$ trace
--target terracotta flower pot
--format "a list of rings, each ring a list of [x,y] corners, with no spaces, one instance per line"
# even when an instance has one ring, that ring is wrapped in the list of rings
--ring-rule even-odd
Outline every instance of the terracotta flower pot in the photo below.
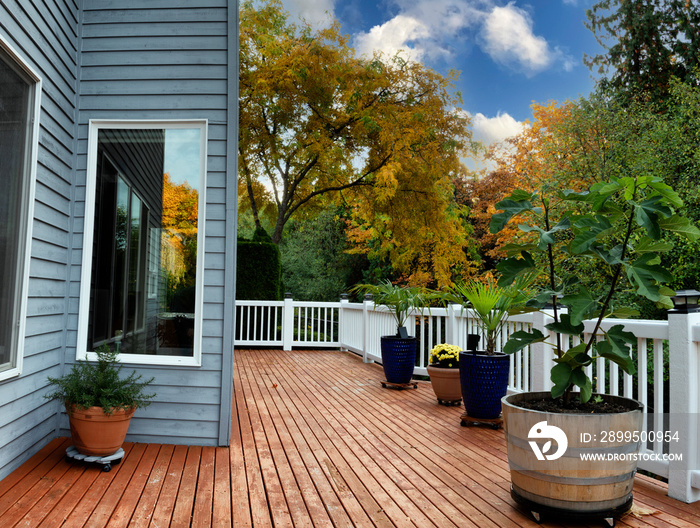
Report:
[[[132,417],[136,409],[124,410],[115,410],[110,416],[106,415],[101,407],[91,407],[87,409],[81,409],[67,406],[72,439],[75,447],[81,453],[86,455],[107,456],[115,453],[122,446]]]
[[[439,403],[449,403],[454,405],[458,405],[462,399],[460,376],[459,367],[454,368],[438,367],[428,365],[427,370],[434,391]]]

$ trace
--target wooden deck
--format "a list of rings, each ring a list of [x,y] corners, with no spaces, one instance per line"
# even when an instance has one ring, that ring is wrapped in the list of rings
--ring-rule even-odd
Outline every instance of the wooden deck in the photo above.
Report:
[[[515,506],[509,495],[509,478],[503,432],[484,427],[460,427],[461,407],[438,406],[428,382],[420,382],[417,390],[383,390],[381,366],[363,364],[360,358],[347,353],[320,351],[237,351],[236,355],[235,406],[231,448],[195,447],[147,444],[125,444],[126,458],[109,472],[102,472],[98,467],[66,462],[64,455],[69,439],[56,439],[24,465],[0,483],[0,527],[106,526],[143,527],[229,526],[244,527],[438,527],[521,527],[538,526]],[[645,477],[638,477],[635,486],[635,511],[617,522],[620,527],[700,527],[700,504],[687,505],[666,497],[665,485]],[[565,526],[558,523],[545,523],[540,526]]]

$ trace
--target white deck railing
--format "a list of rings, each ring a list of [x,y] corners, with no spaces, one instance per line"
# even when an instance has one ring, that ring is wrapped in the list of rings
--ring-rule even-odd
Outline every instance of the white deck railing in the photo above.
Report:
[[[586,370],[594,383],[595,392],[630,397],[644,403],[645,422],[644,443],[638,467],[669,479],[669,496],[688,502],[700,500],[700,426],[698,420],[700,409],[700,359],[698,349],[700,338],[700,313],[684,314],[670,313],[668,321],[606,320],[603,329],[621,323],[638,338],[633,351],[638,372],[633,376],[624,373],[615,364],[599,358]],[[396,323],[385,307],[375,307],[374,302],[352,303],[345,300],[335,303],[300,302],[287,299],[283,301],[236,301],[236,346],[271,346],[290,350],[294,347],[335,347],[358,353],[366,362],[381,361],[380,336],[396,334]],[[429,352],[434,345],[445,342],[466,348],[467,334],[479,332],[470,311],[454,305],[446,308],[434,308],[410,315],[406,324],[409,334],[417,336],[419,344],[415,375],[425,375]],[[547,391],[553,387],[548,375],[554,361],[551,345],[540,342],[512,356],[508,391]],[[546,333],[545,325],[552,321],[547,313],[517,315],[510,319],[499,341],[499,347],[515,330],[537,328]],[[669,441],[657,438],[668,430],[674,438]],[[586,330],[593,331],[593,321],[586,321]],[[550,335],[549,343],[556,343],[556,335]],[[578,344],[571,340],[569,347]]]
[[[340,347],[339,333],[340,303],[297,302],[289,298],[282,301],[236,301],[236,317],[235,340],[236,346],[257,346],[282,347],[286,350],[290,350],[294,347]]]

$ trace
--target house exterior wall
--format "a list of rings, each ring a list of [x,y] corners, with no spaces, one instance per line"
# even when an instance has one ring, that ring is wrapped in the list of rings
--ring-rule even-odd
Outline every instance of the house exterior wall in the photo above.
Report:
[[[56,435],[69,435],[67,418],[56,402],[45,402],[46,376],[58,376],[69,370],[76,358],[87,167],[89,120],[208,120],[204,265],[204,288],[201,366],[126,365],[125,369],[156,377],[152,389],[158,394],[150,407],[136,411],[127,441],[227,446],[230,436],[233,359],[233,326],[224,321],[234,313],[237,103],[237,3],[232,0],[116,0],[11,0],[0,4],[0,32],[43,77],[43,88],[24,359],[21,376],[0,383],[0,479],[9,473]]]
[[[62,372],[67,331],[68,272],[71,260],[71,239],[75,165],[77,105],[78,14],[76,5],[70,0],[49,0],[37,7],[38,3],[21,0],[11,0],[0,4],[0,34],[18,54],[42,79],[41,107],[37,157],[36,189],[35,193],[25,336],[21,375],[0,382],[0,478],[6,475],[56,435],[57,404],[44,400],[49,375],[58,375]]]
[[[222,381],[225,367],[224,348],[230,356],[233,346],[224,344],[225,267],[227,262],[226,237],[236,235],[228,230],[226,208],[228,145],[236,136],[228,121],[229,104],[237,104],[235,93],[230,97],[228,93],[232,72],[230,68],[229,7],[237,12],[235,3],[225,0],[84,0],[82,8],[79,77],[76,197],[70,291],[66,363],[73,363],[76,354],[82,240],[89,120],[151,120],[208,119],[208,127],[204,261],[204,289],[201,367],[138,366],[126,365],[147,377],[156,377],[152,389],[158,396],[148,408],[137,411],[130,427],[128,440],[140,442],[216,445],[227,442],[230,419],[220,423],[222,400],[227,407]],[[68,434],[66,417],[61,420],[61,434]]]

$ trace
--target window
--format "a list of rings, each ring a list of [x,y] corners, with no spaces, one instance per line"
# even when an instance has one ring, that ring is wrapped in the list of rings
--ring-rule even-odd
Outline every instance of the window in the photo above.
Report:
[[[205,173],[206,121],[184,122],[109,122],[93,121],[90,126],[86,215],[86,232],[81,289],[79,358],[103,345],[119,351],[123,360],[140,363],[198,365],[200,355],[203,242]]]
[[[29,241],[31,237],[31,223],[36,167],[36,150],[38,131],[39,98],[41,93],[41,81],[4,40],[0,37],[0,187],[2,191],[0,195],[0,380],[15,376],[21,372],[25,323],[29,260]]]

